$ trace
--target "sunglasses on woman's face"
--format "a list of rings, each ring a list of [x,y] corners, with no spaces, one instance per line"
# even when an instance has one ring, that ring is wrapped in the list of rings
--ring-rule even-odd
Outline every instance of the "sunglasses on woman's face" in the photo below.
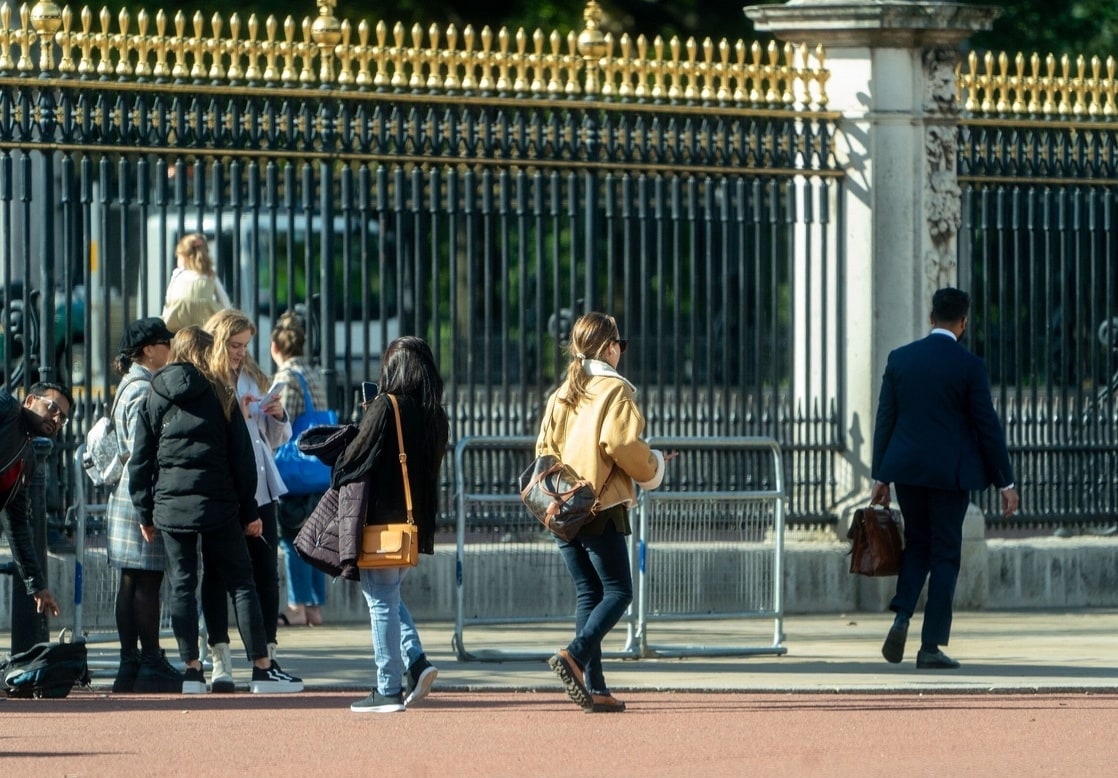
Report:
[[[611,341],[619,345],[620,353],[624,353],[626,351],[629,340],[625,339],[616,338]]]

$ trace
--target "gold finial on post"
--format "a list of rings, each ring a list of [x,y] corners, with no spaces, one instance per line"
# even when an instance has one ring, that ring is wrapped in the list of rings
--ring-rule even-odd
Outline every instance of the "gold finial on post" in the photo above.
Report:
[[[603,34],[599,27],[605,17],[597,0],[589,0],[583,14],[585,25],[584,30],[578,35],[578,51],[583,57],[586,70],[585,94],[597,95],[600,91],[599,78],[600,61],[607,51],[607,45]]]
[[[341,23],[334,13],[336,6],[336,0],[318,0],[317,5],[319,14],[312,24],[311,36],[318,49],[319,61],[319,80],[323,83],[333,83],[335,79],[335,54],[336,48],[341,40]]]
[[[62,22],[62,11],[56,3],[39,1],[30,9],[30,22],[39,37],[40,45],[39,70],[44,74],[54,69],[54,37]]]

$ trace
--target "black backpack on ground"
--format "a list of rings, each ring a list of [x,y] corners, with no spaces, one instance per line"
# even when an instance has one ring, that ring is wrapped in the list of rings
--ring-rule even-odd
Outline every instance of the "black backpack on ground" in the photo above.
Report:
[[[24,651],[13,655],[0,666],[0,676],[9,698],[65,698],[76,684],[86,687],[90,685],[85,639],[62,643],[65,629],[57,641],[39,643]]]

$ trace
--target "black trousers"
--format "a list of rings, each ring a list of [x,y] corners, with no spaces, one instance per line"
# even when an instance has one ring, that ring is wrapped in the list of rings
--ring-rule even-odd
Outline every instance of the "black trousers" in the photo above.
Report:
[[[911,616],[926,581],[928,586],[921,637],[923,645],[948,645],[953,615],[953,599],[960,567],[963,523],[969,502],[968,492],[896,484],[895,489],[904,521],[905,547],[898,576],[896,593],[890,604],[892,611]]]
[[[278,579],[278,534],[275,502],[258,507],[257,513],[263,524],[263,534],[259,537],[244,537],[251,563],[252,573],[261,611],[264,616],[264,629],[267,643],[277,643],[277,620],[280,605]],[[223,568],[212,565],[207,557],[203,555],[204,574],[202,580],[201,597],[202,611],[208,634],[208,644],[229,643],[228,587],[223,581]]]
[[[222,572],[221,579],[233,599],[236,622],[249,660],[266,657],[268,653],[263,619],[253,580],[251,564],[242,529],[238,521],[234,517],[218,528],[203,532],[162,532],[167,556],[167,575],[170,583],[172,624],[182,661],[189,662],[199,658],[197,592],[199,572],[199,537],[203,559]]]

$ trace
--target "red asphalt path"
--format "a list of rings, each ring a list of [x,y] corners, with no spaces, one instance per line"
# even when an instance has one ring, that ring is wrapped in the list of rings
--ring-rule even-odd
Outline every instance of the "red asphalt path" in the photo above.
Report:
[[[623,714],[584,714],[558,692],[439,692],[437,688],[430,697],[403,714],[353,714],[347,708],[361,693],[313,691],[295,695],[140,696],[76,690],[64,700],[0,700],[0,776],[247,776],[336,778],[340,776],[642,776],[883,776],[1112,776],[1118,773],[1118,694],[797,694],[633,692],[622,696],[630,708]]]

